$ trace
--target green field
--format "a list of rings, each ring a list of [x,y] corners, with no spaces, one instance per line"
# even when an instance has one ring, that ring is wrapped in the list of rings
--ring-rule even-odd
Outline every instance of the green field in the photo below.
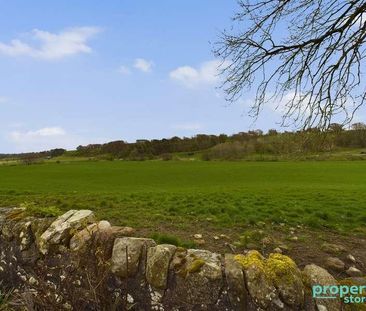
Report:
[[[129,162],[125,161],[86,161],[70,163],[50,163],[31,165],[0,166],[0,206],[18,205],[23,202],[34,202],[42,206],[54,205],[62,210],[86,208],[94,210],[99,217],[111,220],[114,224],[148,228],[154,231],[167,228],[190,229],[194,223],[207,223],[213,227],[229,229],[254,224],[260,221],[271,223],[304,224],[311,228],[326,228],[342,231],[361,232],[366,223],[366,165],[365,161],[319,162],[243,162],[163,161]]]

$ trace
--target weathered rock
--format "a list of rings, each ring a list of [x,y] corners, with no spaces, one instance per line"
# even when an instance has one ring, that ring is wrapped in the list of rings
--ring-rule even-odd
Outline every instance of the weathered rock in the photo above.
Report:
[[[31,221],[28,221],[20,223],[17,231],[19,232],[18,237],[18,238],[20,242],[20,250],[23,251],[29,249],[34,240],[33,234],[31,228]]]
[[[345,247],[344,247],[341,245],[330,243],[329,243],[326,242],[321,245],[321,249],[326,252],[332,254],[337,254],[346,251]]]
[[[281,248],[278,247],[273,250],[274,253],[282,254],[282,252],[283,252]]]
[[[115,238],[122,237],[128,237],[133,235],[135,231],[133,228],[129,227],[111,226],[110,229],[108,229],[107,233]]]
[[[4,222],[2,226],[2,230],[1,234],[5,240],[10,241],[15,237],[14,227],[14,223],[10,221],[6,221],[8,222]]]
[[[235,259],[233,254],[225,254],[225,274],[228,287],[228,294],[231,306],[235,310],[246,310],[247,302],[248,298],[247,296],[248,294],[245,286],[244,277],[243,271],[241,266]]]
[[[195,234],[193,235],[194,239],[198,239],[196,240],[201,239],[203,238],[202,234]]]
[[[312,286],[317,285],[323,286],[338,285],[338,283],[330,273],[326,270],[314,264],[309,265],[305,266],[303,273],[306,284],[311,288]],[[336,311],[341,310],[341,305],[339,299],[322,299],[318,298],[313,300],[319,310],[326,310],[331,311],[329,310]]]
[[[185,268],[187,251],[186,249],[178,246],[173,257],[170,263],[170,265],[169,269],[171,269],[179,273],[180,272],[184,273],[183,272],[183,271]]]
[[[174,254],[176,249],[175,245],[161,244],[163,245],[158,245],[154,247],[149,248],[147,252],[146,271],[146,277],[148,282],[154,287],[158,289],[165,289],[167,286],[167,280],[170,261]]]
[[[271,254],[266,262],[266,268],[267,274],[271,278],[273,283],[278,291],[282,301],[288,305],[295,309],[301,309],[304,303],[304,286],[302,280],[302,276],[300,271],[297,267],[294,261],[290,258],[281,254]]]
[[[78,232],[71,238],[70,243],[70,249],[74,251],[76,251],[80,250],[85,247],[95,233],[99,231],[99,232],[103,232],[108,230],[112,227],[108,221],[99,221],[101,222],[91,224],[82,230]]]
[[[256,304],[260,307],[264,309],[274,309],[276,305],[281,304],[278,295],[278,293],[271,279],[266,272],[264,259],[262,255],[257,251],[252,250],[245,255],[236,255],[235,260],[240,263],[244,271],[245,276],[246,286],[252,298]]]
[[[286,252],[289,251],[289,247],[287,245],[283,244],[282,244],[278,246],[282,251],[282,252]]]
[[[41,253],[46,254],[51,244],[52,245],[61,244],[66,245],[69,241],[74,232],[72,232],[86,227],[89,224],[93,222],[95,218],[93,212],[89,210],[71,210],[58,217],[50,226],[40,237],[39,242],[39,248]]]
[[[55,219],[50,217],[46,218],[35,218],[31,223],[31,229],[33,233],[37,247],[39,248],[39,244],[41,239],[42,234],[48,229]]]
[[[268,259],[264,259],[257,251],[251,251],[244,255],[238,255],[234,257],[241,265],[245,272],[247,287],[249,292],[257,305],[263,308],[278,309],[284,308],[284,303],[294,309],[301,309],[304,304],[304,286],[302,282],[302,276],[300,271],[293,260],[286,256],[278,253],[270,255]]]
[[[326,267],[332,270],[336,271],[340,271],[340,272],[344,271],[345,267],[345,265],[343,261],[338,258],[334,257],[328,257],[325,262]]]
[[[352,277],[359,277],[363,275],[363,273],[358,269],[354,267],[349,267],[346,271],[347,275],[351,276]]]
[[[138,271],[141,256],[147,248],[152,247],[156,245],[155,241],[151,239],[128,237],[122,238],[117,238],[114,243],[111,261],[111,271],[115,274],[123,278],[135,276]]]
[[[223,285],[223,279],[221,265],[221,255],[204,250],[197,250],[189,249],[184,260],[184,266],[177,271],[176,278],[176,286],[173,294],[174,300],[181,301],[188,304],[207,305],[215,304],[219,297],[221,289]]]
[[[355,257],[351,254],[350,254],[348,255],[347,255],[346,259],[351,262],[354,263],[356,263],[356,261]]]
[[[111,225],[110,222],[109,222],[105,220],[102,220],[98,222],[98,230],[100,230],[104,231],[109,229],[110,227],[111,229]]]

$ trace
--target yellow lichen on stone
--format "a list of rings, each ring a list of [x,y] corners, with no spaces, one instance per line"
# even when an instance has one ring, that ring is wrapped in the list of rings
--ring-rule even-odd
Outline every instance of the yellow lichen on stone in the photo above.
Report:
[[[204,260],[200,258],[196,258],[187,268],[187,271],[190,273],[194,273],[200,271],[201,267],[205,264],[205,262]]]
[[[270,254],[269,258],[267,260],[267,266],[268,270],[270,273],[281,274],[285,274],[290,270],[296,269],[296,265],[294,261],[289,257],[281,254]]]
[[[266,277],[276,283],[285,281],[290,284],[294,279],[297,272],[297,267],[295,263],[292,259],[287,256],[280,254],[271,254],[268,259],[264,259],[258,251],[251,251],[246,255],[237,254],[234,258],[243,268],[245,270],[252,266],[258,269],[263,272]]]
[[[263,258],[259,252],[252,250],[254,251],[250,251],[247,255],[244,255],[240,254],[235,256],[234,259],[240,264],[241,264],[244,269],[246,269],[250,266],[255,266],[264,271],[264,263]]]
[[[270,254],[269,258],[266,261],[266,272],[269,277],[276,283],[282,281],[292,283],[296,274],[298,273],[297,267],[295,263],[292,259],[287,256],[280,254]]]

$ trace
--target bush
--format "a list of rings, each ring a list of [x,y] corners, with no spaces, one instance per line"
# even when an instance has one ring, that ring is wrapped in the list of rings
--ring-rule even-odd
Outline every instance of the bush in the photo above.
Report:
[[[20,205],[21,208],[25,208],[25,211],[27,215],[38,217],[54,217],[58,216],[62,214],[62,211],[55,206],[39,206],[32,202],[25,202]]]

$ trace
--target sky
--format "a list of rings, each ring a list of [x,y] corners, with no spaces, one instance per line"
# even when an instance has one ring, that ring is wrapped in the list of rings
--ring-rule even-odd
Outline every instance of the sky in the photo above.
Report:
[[[58,147],[74,150],[79,144],[100,143],[116,140],[134,141],[138,139],[168,138],[175,136],[192,136],[199,133],[214,134],[224,133],[229,134],[259,128],[266,130],[279,127],[280,115],[273,107],[266,108],[256,122],[247,115],[252,97],[249,93],[234,104],[229,104],[219,87],[221,78],[217,75],[217,66],[219,62],[212,53],[213,45],[223,29],[230,28],[231,18],[238,9],[236,0],[160,0],[156,1],[142,0],[127,1],[117,0],[100,1],[94,0],[71,0],[57,1],[35,0],[0,0],[0,64],[1,72],[0,95],[0,153],[23,152],[45,150]]]

